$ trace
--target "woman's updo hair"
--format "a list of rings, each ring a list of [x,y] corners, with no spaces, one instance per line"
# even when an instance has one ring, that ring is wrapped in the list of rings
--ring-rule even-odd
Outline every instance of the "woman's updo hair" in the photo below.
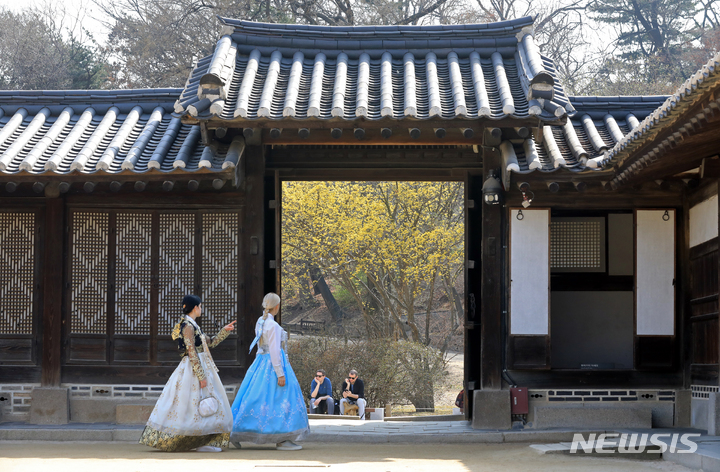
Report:
[[[182,310],[184,314],[188,314],[193,311],[194,308],[202,303],[202,301],[199,296],[193,295],[187,295],[183,297],[182,306]]]
[[[271,292],[266,294],[264,298],[262,303],[263,309],[263,319],[266,319],[268,314],[270,310],[279,304],[281,300],[280,297],[275,293]]]

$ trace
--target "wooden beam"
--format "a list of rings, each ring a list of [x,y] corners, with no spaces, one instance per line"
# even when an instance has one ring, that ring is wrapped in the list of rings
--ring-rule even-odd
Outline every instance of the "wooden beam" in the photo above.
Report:
[[[495,147],[499,146],[502,140],[502,130],[497,127],[492,128],[486,128],[483,130],[482,145],[489,147]]]
[[[566,118],[558,118],[550,120],[540,120],[536,117],[519,118],[505,117],[498,120],[490,118],[471,119],[457,118],[449,120],[438,118],[424,120],[396,119],[390,117],[374,120],[369,120],[362,118],[351,120],[346,120],[342,118],[324,119],[296,119],[288,118],[277,120],[265,118],[255,119],[246,119],[238,118],[231,120],[212,118],[206,121],[186,115],[182,117],[182,123],[189,124],[207,123],[210,128],[226,127],[230,129],[237,128],[259,130],[281,126],[286,129],[296,129],[303,128],[328,130],[335,128],[352,129],[358,127],[369,129],[391,128],[396,129],[406,129],[411,126],[427,129],[438,128],[472,128],[479,134],[482,129],[486,127],[508,128],[523,127],[534,129],[543,125],[562,125],[566,122]]]
[[[444,149],[374,149],[370,148],[322,149],[308,147],[291,149],[283,148],[277,148],[270,150],[266,159],[267,168],[356,168],[363,167],[367,169],[401,167],[412,169],[417,168],[469,168],[482,166],[482,156],[469,149],[448,148]]]
[[[62,198],[47,198],[44,213],[44,225],[41,279],[42,293],[42,339],[41,384],[45,387],[55,387],[61,384],[62,328],[63,268],[64,228],[64,204]]]
[[[369,168],[348,167],[335,169],[319,168],[279,168],[280,176],[285,180],[330,181],[411,181],[463,181],[463,175],[467,169],[420,168]]]
[[[720,160],[717,155],[712,157],[703,159],[700,168],[700,178],[702,179],[707,178],[712,179],[716,179],[720,178]]]
[[[482,144],[478,136],[467,138],[459,128],[444,128],[446,135],[442,138],[438,137],[433,129],[415,127],[411,128],[348,128],[346,133],[343,128],[336,128],[329,132],[325,130],[311,130],[306,138],[293,133],[284,133],[275,139],[264,129],[262,143],[272,145],[306,145],[310,146],[333,145],[375,145],[379,146],[394,145],[465,145]]]
[[[571,183],[560,183],[558,192],[554,193],[544,184],[530,182],[534,195],[533,206],[540,206],[561,209],[622,209],[645,208],[677,208],[681,205],[683,189],[676,185],[666,192],[653,184],[637,189],[623,187],[619,190],[607,191],[598,183],[589,184],[584,192],[578,192]],[[520,206],[522,202],[522,193],[511,186],[511,190],[505,193],[506,206]]]
[[[230,167],[220,171],[203,168],[190,172],[180,169],[168,172],[152,169],[140,173],[128,170],[115,173],[99,172],[92,174],[92,181],[97,184],[115,181],[122,182],[135,182],[141,176],[146,182],[162,182],[170,178],[177,180],[193,179],[233,178],[234,169]],[[2,182],[5,182],[6,191],[10,191],[7,187],[10,183],[15,190],[20,183],[25,183],[62,181],[70,184],[75,183],[83,184],[88,181],[88,174],[76,171],[60,175],[52,172],[37,174],[26,173],[22,174],[0,174],[0,188],[2,188]]]

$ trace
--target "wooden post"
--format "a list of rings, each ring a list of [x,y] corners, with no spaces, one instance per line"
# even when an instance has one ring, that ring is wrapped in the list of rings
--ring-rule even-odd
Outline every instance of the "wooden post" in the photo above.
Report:
[[[464,411],[466,419],[471,420],[473,409],[473,390],[480,388],[481,362],[481,333],[480,326],[481,272],[482,216],[483,208],[482,191],[483,177],[481,172],[475,173],[467,172],[465,182],[466,211],[465,216],[465,246],[466,256],[465,279],[466,292],[464,334],[464,353],[465,357],[464,370],[465,388]]]
[[[242,305],[244,322],[240,323],[238,327],[238,358],[247,370],[254,358],[254,354],[248,354],[248,348],[255,336],[254,331],[256,320],[262,313],[262,300],[265,292],[264,281],[266,269],[265,262],[265,215],[267,202],[265,202],[265,168],[263,147],[259,145],[247,145],[246,150],[244,191],[245,189],[245,207],[243,215],[241,266],[243,273],[241,277],[244,282],[243,299]]]
[[[58,387],[61,382],[62,328],[63,265],[64,232],[65,228],[64,217],[64,205],[63,198],[46,198],[44,237],[44,248],[42,270],[42,323],[43,335],[42,340],[41,385],[45,387]]]
[[[272,215],[272,220],[274,224],[273,229],[273,253],[269,254],[269,258],[275,261],[275,266],[273,283],[274,287],[268,289],[277,292],[280,296],[281,288],[281,229],[282,189],[279,169],[275,171],[273,177],[273,185],[275,205],[274,211]],[[281,324],[282,306],[281,308],[277,322]]]
[[[503,251],[503,205],[488,205],[480,202],[482,209],[482,257],[480,265],[481,277],[481,293],[480,298],[477,302],[480,308],[481,346],[481,377],[480,390],[500,390],[501,386],[503,333],[502,328],[502,309]],[[483,146],[483,183],[493,170],[498,177],[502,160],[499,149],[495,146]]]

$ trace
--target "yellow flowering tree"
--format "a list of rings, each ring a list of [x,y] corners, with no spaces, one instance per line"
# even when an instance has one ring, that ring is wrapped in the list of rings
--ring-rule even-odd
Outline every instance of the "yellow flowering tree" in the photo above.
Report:
[[[298,290],[310,274],[315,282],[322,276],[349,293],[362,313],[365,323],[364,333],[368,339],[382,338],[391,343],[395,357],[412,373],[414,389],[405,393],[416,408],[434,409],[434,384],[442,375],[444,363],[439,364],[451,338],[461,327],[462,303],[454,286],[463,269],[464,239],[463,184],[453,182],[286,182],[283,187],[282,214],[282,264],[283,290]],[[434,343],[440,351],[430,347],[433,301],[439,293],[445,291],[450,307],[443,340]],[[338,326],[344,328],[343,315],[326,285],[322,284],[323,297]],[[424,314],[424,323],[418,323],[418,314]]]
[[[462,271],[464,247],[463,184],[456,182],[285,182],[283,188],[282,214],[283,272],[283,289],[292,289],[303,283],[309,270],[317,269],[336,286],[340,286],[350,293],[363,315],[367,334],[372,337],[391,337],[429,344],[432,301],[439,290],[445,292],[451,304],[449,337],[459,328],[462,308],[454,286]],[[424,326],[416,322],[419,306],[426,313]]]

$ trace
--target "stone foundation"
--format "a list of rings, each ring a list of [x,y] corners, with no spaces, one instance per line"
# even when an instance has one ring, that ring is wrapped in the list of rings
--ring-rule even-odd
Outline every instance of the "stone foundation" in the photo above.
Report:
[[[69,412],[64,422],[87,423],[111,423],[140,424],[145,422],[163,389],[164,385],[123,385],[101,384],[65,384],[61,386],[67,398]],[[43,411],[38,410],[34,419],[31,420],[31,411],[33,403],[33,390],[41,390],[40,384],[0,384],[0,422],[29,422],[42,421],[37,415]],[[239,385],[226,385],[225,390],[231,404],[234,399]],[[59,424],[57,423],[36,423],[40,424]]]
[[[0,401],[0,421],[7,422],[25,422],[30,420],[30,410],[32,389],[41,385],[37,384],[0,384],[0,396],[3,400]]]
[[[32,390],[32,399],[30,409],[30,423],[40,425],[53,425],[68,424],[70,416],[69,391],[67,388],[57,387],[37,387]]]
[[[472,428],[477,429],[506,430],[511,428],[510,394],[509,390],[475,390],[473,393],[473,413]]]

